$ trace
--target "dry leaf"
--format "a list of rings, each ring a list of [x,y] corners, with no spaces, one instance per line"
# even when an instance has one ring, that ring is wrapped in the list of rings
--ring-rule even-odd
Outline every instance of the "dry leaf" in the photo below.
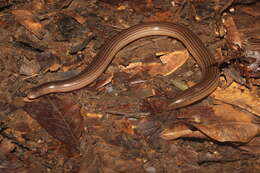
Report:
[[[133,159],[129,159],[117,157],[115,156],[119,156],[125,154],[125,149],[124,151],[122,147],[115,146],[117,145],[112,145],[107,143],[103,144],[100,142],[95,149],[95,152],[97,152],[100,154],[98,155],[102,157],[102,162],[105,167],[104,169],[108,170],[109,169],[111,173],[114,172],[123,172],[128,173],[135,172],[142,173],[146,172],[142,169],[144,169],[142,165],[139,160]]]
[[[214,113],[211,108],[203,107],[198,107],[191,109],[186,110],[176,117],[176,118],[185,120],[176,126],[172,129],[167,129],[162,132],[161,138],[168,140],[172,139],[176,139],[180,137],[207,138],[210,138],[220,142],[240,142],[247,143],[260,133],[260,125],[252,123],[254,117],[248,116],[248,115],[233,108],[229,105],[221,105],[213,107]]]
[[[55,138],[68,145],[73,149],[78,149],[79,143],[79,138],[81,135],[83,128],[83,122],[82,117],[80,113],[80,108],[78,104],[76,104],[68,97],[47,96],[42,98],[37,102],[28,103],[24,106],[24,110],[33,118],[51,135]]]
[[[152,21],[165,21],[169,20],[172,15],[172,12],[170,11],[167,11],[163,12],[158,12],[154,14],[156,15],[153,15],[147,20]]]
[[[237,47],[238,45],[240,49],[242,47],[242,43],[240,33],[239,33],[233,18],[230,16],[228,16],[226,20],[224,22],[225,28],[226,26],[227,34],[227,41],[232,45],[233,45],[234,50],[235,49],[237,49],[236,45]]]
[[[154,72],[155,76],[158,72],[159,75],[158,71],[161,70],[161,75],[165,76],[169,75],[175,71],[185,63],[189,57],[189,54],[187,50],[183,51],[176,51],[165,55],[160,57],[161,60],[163,64],[166,64],[163,67],[159,68],[157,72]],[[152,68],[151,71],[153,71]]]
[[[119,5],[121,6],[117,7],[117,10],[122,11],[127,9],[129,7],[125,5]]]
[[[54,4],[56,4],[56,8],[59,9],[57,8],[62,9],[69,7],[73,0],[61,0],[63,1],[58,1]]]
[[[61,66],[61,62],[60,57],[56,55],[49,52],[42,52],[44,53],[40,53],[36,55],[37,60],[40,66],[40,69],[45,72],[50,71],[48,70],[53,71],[57,71],[60,67]]]
[[[78,173],[98,173],[103,172],[104,168],[103,169],[102,159],[102,155],[96,152],[95,148],[93,148],[89,147],[86,151],[81,161],[80,167]]]
[[[146,4],[148,8],[152,8],[154,4],[152,3],[154,3],[153,0],[146,0]]]
[[[260,16],[260,14],[259,10],[251,8],[252,7],[246,7],[242,8],[242,11],[252,16],[256,17]]]
[[[60,69],[61,65],[62,64],[60,64],[54,63],[56,64],[52,64],[49,68],[50,71],[53,72],[58,71]]]
[[[32,9],[36,10],[40,10],[44,9],[45,5],[45,2],[41,0],[33,0],[32,5]]]
[[[40,69],[40,65],[39,64],[36,60],[32,60],[30,61],[26,59],[23,59],[23,62],[19,70],[19,73],[23,75],[31,76],[39,73]]]
[[[21,136],[22,134],[31,133],[34,131],[37,131],[40,127],[38,123],[36,121],[23,111],[21,110],[17,110],[15,113],[16,116],[13,116],[10,120],[9,127],[13,129],[17,135],[17,136]]]
[[[80,15],[74,11],[73,11],[65,10],[67,11],[62,11],[62,13],[71,17],[75,19],[78,23],[83,24],[86,22],[86,18]]]
[[[241,86],[236,83],[232,83],[229,87],[224,89],[218,88],[217,89],[211,96],[216,97],[214,98],[222,101],[226,103],[234,105],[260,116],[260,98],[258,97],[257,96],[256,90],[253,90],[251,91],[247,88],[243,86]]]
[[[100,89],[101,88],[110,83],[111,83],[112,80],[114,76],[112,73],[107,73],[105,74],[104,74],[98,78],[95,82],[89,85],[90,88]]]
[[[213,139],[220,142],[242,142],[246,143],[259,134],[260,130],[259,126],[258,125],[246,122],[226,122],[220,123],[219,122],[215,123],[202,125],[195,125],[200,131],[208,136]]]
[[[132,122],[126,119],[121,119],[123,120],[117,121],[118,129],[124,133],[126,134],[133,135],[135,134],[134,130],[134,126],[130,123]]]
[[[176,126],[173,128],[163,130],[160,135],[161,138],[167,140],[172,140],[180,138],[190,138],[188,137],[197,138],[207,138],[204,134],[198,131],[191,130],[187,125],[183,124],[179,123],[181,124],[174,125]]]
[[[203,124],[193,124],[193,125],[205,134],[211,138],[218,141],[223,142],[231,141],[234,142],[249,142],[251,139],[259,134],[259,130],[260,126],[252,123],[254,117],[248,115],[236,109],[229,105],[224,104],[222,105],[213,106],[214,114],[211,114],[215,119]]]
[[[28,30],[34,34],[38,39],[43,39],[43,33],[42,28],[43,28],[41,24],[38,22],[34,20],[34,16],[33,16],[32,12],[31,12],[27,10],[13,10],[12,13],[21,25],[22,25]]]
[[[176,51],[165,55],[160,57],[162,63],[144,63],[140,62],[134,63],[129,64],[127,67],[121,66],[120,67],[121,71],[128,73],[132,73],[130,74],[133,75],[140,73],[142,71],[146,71],[149,75],[153,76],[160,75],[166,76],[169,75],[175,71],[184,64],[187,60],[189,56],[189,55],[188,51],[184,50],[186,51]]]
[[[260,155],[260,137],[257,137],[253,139],[246,145],[238,147],[243,150],[248,151],[248,152],[256,155]]]
[[[145,137],[149,137],[155,134],[158,134],[159,129],[160,131],[161,126],[160,124],[155,122],[156,121],[151,121],[144,119],[142,119],[142,120],[138,122],[138,124],[134,127],[136,132],[140,135],[144,136]]]
[[[233,108],[231,105],[226,104],[222,104],[220,105],[216,105],[211,108],[214,110],[214,115],[215,113],[216,118],[221,119],[223,121],[227,121],[248,122],[253,122],[254,118],[248,114],[246,114],[243,112]]]
[[[7,154],[14,150],[16,146],[12,141],[5,138],[4,138],[2,141],[0,137],[0,151],[1,155],[3,154]]]

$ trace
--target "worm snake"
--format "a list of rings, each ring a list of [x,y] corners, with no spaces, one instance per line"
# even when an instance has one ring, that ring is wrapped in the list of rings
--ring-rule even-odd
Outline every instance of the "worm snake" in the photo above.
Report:
[[[172,37],[182,42],[196,61],[200,68],[202,73],[202,76],[200,82],[178,94],[171,102],[168,109],[174,109],[186,106],[191,104],[204,98],[214,91],[218,85],[219,77],[219,71],[214,58],[198,37],[198,36],[186,27],[180,24],[164,22],[149,22],[147,23],[138,24],[122,31],[113,37],[107,40],[91,63],[80,73],[74,77],[65,80],[55,81],[44,83],[31,89],[27,95],[27,98],[34,99],[47,94],[63,92],[68,92],[80,89],[96,80],[106,69],[109,65],[117,53],[117,52],[130,43],[138,39],[149,36],[156,35],[167,36]]]

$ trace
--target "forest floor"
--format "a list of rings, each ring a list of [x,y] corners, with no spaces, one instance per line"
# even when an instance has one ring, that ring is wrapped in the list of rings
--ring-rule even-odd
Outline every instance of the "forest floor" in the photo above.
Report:
[[[99,0],[2,0],[0,4],[0,154],[0,173],[37,173],[41,172],[60,173],[64,172],[73,173],[182,173],[186,172],[229,173],[256,173],[260,171],[260,86],[260,2],[256,0]],[[151,36],[139,39],[121,49],[103,74],[92,83],[84,88],[70,92],[48,94],[36,99],[26,97],[32,88],[47,82],[73,78],[88,66],[103,47],[101,46],[111,43],[105,41],[128,28],[141,23],[154,21],[178,23],[188,28],[198,36],[216,60],[216,65],[220,72],[218,88],[208,96],[190,105],[173,110],[166,109],[177,94],[199,82],[202,75],[200,68],[183,43],[168,36]]]

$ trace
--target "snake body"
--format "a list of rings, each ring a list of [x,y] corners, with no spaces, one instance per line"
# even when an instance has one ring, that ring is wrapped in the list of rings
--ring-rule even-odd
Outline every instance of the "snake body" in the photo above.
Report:
[[[136,25],[122,31],[113,37],[107,40],[91,63],[80,73],[74,77],[64,80],[49,82],[40,85],[31,89],[27,96],[30,99],[34,99],[47,94],[63,92],[68,92],[80,89],[96,80],[106,69],[109,65],[119,50],[135,40],[145,37],[155,35],[167,36],[175,38],[183,43],[194,58],[200,67],[202,74],[200,82],[193,86],[182,92],[174,98],[169,106],[170,109],[174,109],[186,106],[204,98],[214,91],[218,85],[219,75],[219,71],[214,58],[198,37],[198,36],[186,27],[180,24],[164,22],[149,22]]]

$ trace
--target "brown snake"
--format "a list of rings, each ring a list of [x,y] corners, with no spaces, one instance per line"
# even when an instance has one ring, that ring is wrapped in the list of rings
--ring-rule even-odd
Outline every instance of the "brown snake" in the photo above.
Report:
[[[202,76],[200,82],[177,95],[171,102],[168,109],[174,109],[189,105],[206,97],[216,89],[219,79],[219,71],[214,58],[201,41],[194,33],[184,26],[180,24],[163,22],[150,22],[136,25],[124,30],[113,37],[107,40],[99,52],[88,67],[76,76],[69,79],[45,83],[31,89],[26,98],[33,99],[50,93],[67,92],[77,90],[91,83],[95,80],[105,71],[119,50],[135,40],[148,36],[157,35],[167,36],[175,38],[182,42],[194,58],[200,67],[202,72]]]

